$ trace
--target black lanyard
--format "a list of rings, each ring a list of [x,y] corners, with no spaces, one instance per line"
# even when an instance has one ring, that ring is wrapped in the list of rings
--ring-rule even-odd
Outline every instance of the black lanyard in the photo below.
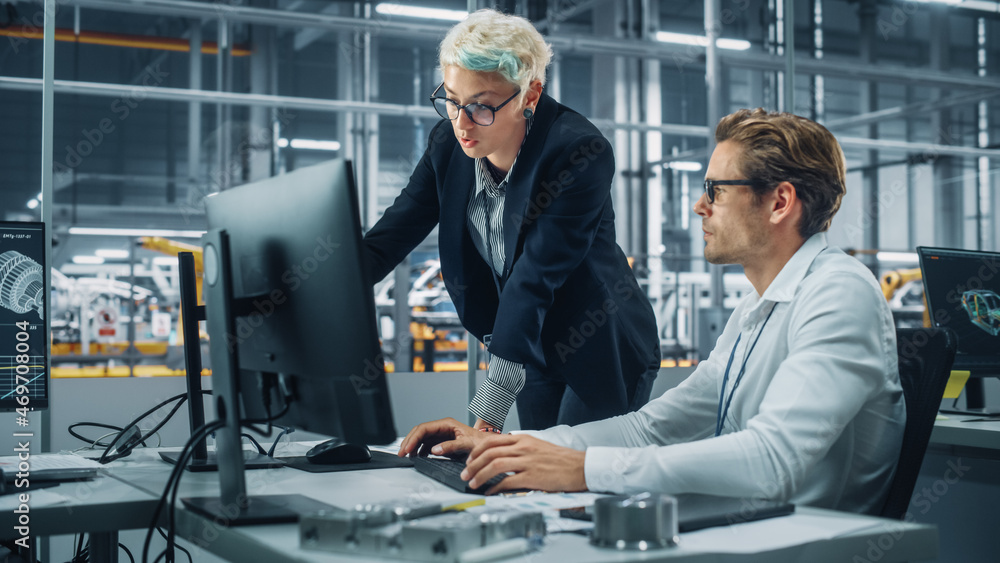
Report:
[[[717,422],[715,434],[716,437],[720,436],[722,431],[727,414],[737,388],[740,383],[745,372],[746,364],[760,337],[768,321],[776,308],[777,303],[775,303],[762,324],[759,332],[743,360],[741,367],[731,392],[723,407],[725,396],[725,388],[728,382],[729,374],[735,355],[737,348],[742,336],[742,332],[739,334],[728,361],[721,389],[717,417]]]

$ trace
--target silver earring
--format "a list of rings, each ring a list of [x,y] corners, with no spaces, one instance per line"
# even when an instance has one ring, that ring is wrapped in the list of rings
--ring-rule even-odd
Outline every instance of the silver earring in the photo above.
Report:
[[[527,119],[528,119],[532,118],[533,114],[533,110],[529,107],[525,108],[523,112],[523,116]]]

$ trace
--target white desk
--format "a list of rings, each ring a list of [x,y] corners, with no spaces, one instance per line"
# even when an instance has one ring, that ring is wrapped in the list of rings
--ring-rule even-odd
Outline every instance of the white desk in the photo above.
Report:
[[[810,562],[877,561],[885,563],[933,558],[938,550],[937,530],[934,526],[906,523],[802,507],[792,516],[730,527],[710,529],[683,535],[678,547],[645,553],[615,551],[591,547],[584,536],[554,533],[541,551],[509,561],[549,561],[558,559],[578,563],[605,561],[689,561],[704,562],[783,561]],[[116,462],[98,482],[93,495],[79,495],[66,505],[32,509],[34,535],[117,529],[144,528],[169,474],[170,466],[152,458],[152,452],[138,451],[130,458]],[[248,491],[251,495],[297,493],[343,508],[360,503],[405,498],[415,495],[442,501],[468,499],[468,495],[457,493],[407,468],[312,474],[288,468],[247,472]],[[231,561],[312,562],[343,560],[375,560],[300,549],[297,525],[268,525],[229,529],[182,509],[178,509],[177,535],[207,550]],[[740,535],[765,530],[778,530],[792,537],[783,545],[752,553],[726,553],[729,547],[741,544]],[[216,473],[185,473],[181,483],[180,497],[218,494]],[[862,526],[838,537],[820,539],[803,531],[817,517]],[[12,513],[0,514],[1,538],[11,538]]]
[[[111,477],[119,468],[106,468],[98,478],[85,481],[63,483],[55,487],[26,491],[29,496],[30,534],[32,538],[81,533],[92,533],[91,552],[93,561],[118,561],[118,530],[148,527],[159,495],[146,494],[129,484]],[[14,532],[18,517],[8,505],[18,493],[3,496],[4,509],[0,511],[0,540],[16,539],[20,536]],[[59,499],[58,504],[44,504],[54,497]]]
[[[947,420],[936,420],[930,440],[931,445],[958,446],[981,448],[995,451],[1000,459],[1000,418],[995,418],[991,420],[981,420],[975,415],[959,415],[949,414]],[[962,422],[968,420],[975,420],[971,422]]]
[[[909,510],[916,521],[938,525],[940,537],[940,554],[937,560],[941,563],[963,563],[971,561],[996,561],[1000,550],[1000,535],[996,534],[998,520],[996,509],[1000,502],[1000,420],[981,420],[975,415],[950,415],[936,422],[918,478]]]

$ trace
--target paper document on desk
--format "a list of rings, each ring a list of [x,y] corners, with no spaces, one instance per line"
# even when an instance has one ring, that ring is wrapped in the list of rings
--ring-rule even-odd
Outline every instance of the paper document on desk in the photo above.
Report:
[[[491,509],[502,508],[520,510],[528,512],[541,511],[557,511],[561,509],[588,506],[593,505],[597,499],[608,495],[595,493],[549,493],[538,491],[491,496],[486,498],[486,507]]]
[[[597,499],[608,495],[596,493],[549,493],[537,491],[530,492],[486,497],[486,502],[483,509],[493,509],[502,508],[525,512],[541,512],[545,520],[547,533],[570,532],[582,532],[593,528],[593,522],[577,520],[560,517],[559,511],[563,509],[592,506]],[[468,509],[469,512],[475,512],[479,507]]]

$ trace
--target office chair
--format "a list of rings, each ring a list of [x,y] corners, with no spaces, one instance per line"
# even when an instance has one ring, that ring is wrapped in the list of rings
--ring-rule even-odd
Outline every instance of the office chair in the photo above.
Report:
[[[951,369],[957,344],[957,335],[949,328],[917,328],[912,329],[897,329],[897,348],[899,359],[899,373],[905,401],[907,416],[899,459],[886,501],[880,513],[884,518],[902,519],[907,511]]]

